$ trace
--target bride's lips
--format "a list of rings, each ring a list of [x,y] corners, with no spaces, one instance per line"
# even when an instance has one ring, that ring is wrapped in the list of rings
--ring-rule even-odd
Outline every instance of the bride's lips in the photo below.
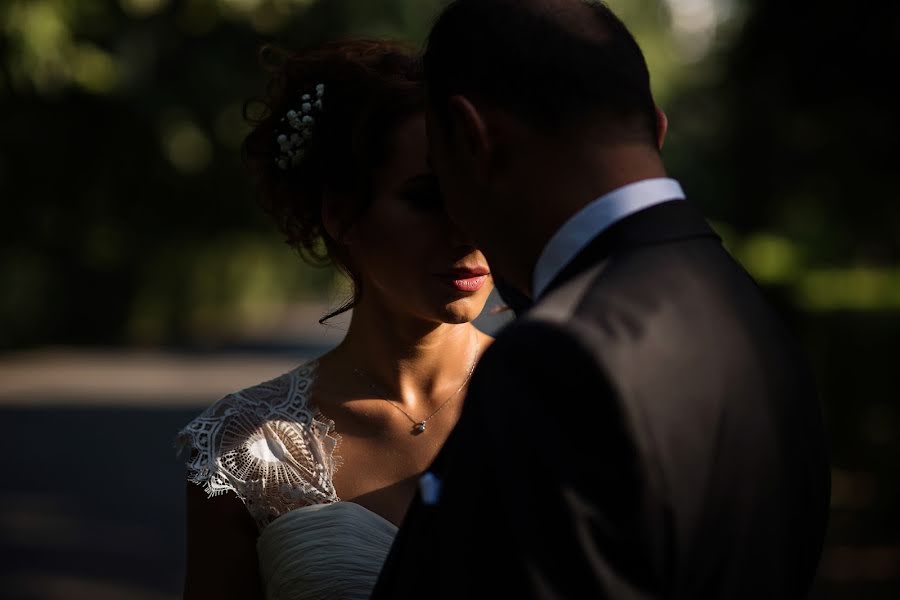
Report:
[[[467,293],[474,293],[482,289],[490,276],[490,272],[487,268],[481,267],[454,269],[439,276],[441,279],[457,291]]]

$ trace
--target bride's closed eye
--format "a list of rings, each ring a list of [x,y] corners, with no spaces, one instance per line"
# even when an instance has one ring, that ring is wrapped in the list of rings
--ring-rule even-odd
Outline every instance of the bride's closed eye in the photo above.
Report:
[[[437,178],[432,174],[421,174],[406,181],[401,188],[399,193],[401,197],[407,201],[412,209],[418,212],[435,212],[443,209],[443,203]]]

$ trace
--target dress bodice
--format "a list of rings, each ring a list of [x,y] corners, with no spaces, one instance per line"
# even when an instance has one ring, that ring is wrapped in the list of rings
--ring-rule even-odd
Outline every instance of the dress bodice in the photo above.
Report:
[[[296,509],[281,516],[264,529],[259,538],[257,545],[261,574],[268,600],[318,600],[329,598],[344,600],[367,600],[370,596],[397,532],[396,526],[375,513],[353,502],[338,502],[329,504],[318,504]]]
[[[341,462],[337,452],[341,443],[332,423],[311,404],[310,397],[318,363],[314,360],[275,379],[224,397],[188,424],[177,436],[177,445],[188,452],[188,480],[202,486],[210,497],[231,492],[241,499],[260,530],[257,550],[267,598],[273,600],[333,598],[338,600],[368,598],[397,530],[396,526],[358,504],[341,501],[334,488],[333,477]]]

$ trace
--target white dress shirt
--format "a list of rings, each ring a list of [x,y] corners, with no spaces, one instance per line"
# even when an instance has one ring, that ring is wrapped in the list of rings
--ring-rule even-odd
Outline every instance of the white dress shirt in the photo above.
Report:
[[[533,276],[532,296],[536,302],[556,276],[596,237],[615,223],[635,213],[664,202],[686,199],[680,183],[671,178],[655,178],[640,181],[621,187],[593,201],[569,219],[553,236],[543,250],[536,264]]]

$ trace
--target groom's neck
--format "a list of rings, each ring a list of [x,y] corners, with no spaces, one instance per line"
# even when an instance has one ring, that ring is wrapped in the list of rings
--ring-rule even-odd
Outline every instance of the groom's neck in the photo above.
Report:
[[[508,246],[511,251],[504,262],[509,265],[505,274],[510,283],[527,294],[531,293],[533,271],[541,253],[555,233],[570,219],[592,202],[621,187],[642,180],[667,176],[659,153],[649,145],[636,143],[627,145],[584,147],[574,151],[567,147],[553,148],[532,156],[530,164],[523,164],[519,170],[527,176],[520,178],[512,197],[517,206],[515,210],[520,224],[515,231],[516,239]]]

